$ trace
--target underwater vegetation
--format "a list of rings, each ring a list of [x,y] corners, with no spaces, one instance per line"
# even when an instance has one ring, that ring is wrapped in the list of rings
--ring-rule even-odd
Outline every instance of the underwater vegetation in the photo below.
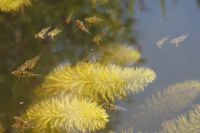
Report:
[[[19,11],[19,10],[24,8],[24,7],[32,5],[31,4],[31,0],[1,0],[0,3],[0,11],[5,12],[14,12]]]
[[[125,44],[112,44],[108,45],[100,47],[98,53],[100,57],[101,62],[104,63],[109,64],[109,63],[121,65],[125,65],[123,66],[134,64],[138,62],[141,58],[141,53],[136,49],[135,49],[132,47]]]
[[[92,1],[76,1],[64,0],[54,3],[56,1],[43,0],[45,1],[35,1],[32,7],[23,12],[17,12],[27,5],[22,5],[19,9],[10,11],[13,14],[2,13],[0,20],[2,32],[0,42],[6,44],[0,47],[0,55],[2,67],[0,67],[1,71],[8,75],[2,81],[3,91],[0,96],[3,100],[9,97],[3,94],[9,94],[10,99],[6,102],[8,106],[4,106],[5,102],[1,100],[2,116],[6,132],[15,132],[19,128],[26,129],[30,126],[32,130],[45,131],[62,129],[66,132],[70,132],[73,124],[75,130],[85,130],[90,131],[102,129],[101,123],[96,126],[90,124],[96,124],[91,120],[89,124],[84,120],[84,125],[80,123],[75,123],[73,117],[62,121],[71,129],[64,129],[57,124],[60,121],[48,121],[45,127],[43,110],[50,119],[52,115],[45,111],[51,110],[55,111],[53,101],[48,99],[57,99],[58,103],[61,101],[60,95],[68,89],[62,87],[69,87],[73,90],[67,93],[71,97],[69,106],[72,100],[83,101],[87,101],[92,104],[98,104],[97,108],[105,110],[104,106],[94,102],[96,101],[104,103],[106,100],[110,106],[110,102],[121,98],[125,98],[130,93],[136,93],[140,91],[149,83],[154,80],[155,73],[151,70],[147,68],[125,68],[113,65],[99,63],[89,64],[85,63],[67,67],[63,66],[63,70],[67,68],[65,78],[55,73],[55,78],[61,79],[60,85],[49,82],[49,86],[53,85],[58,85],[55,90],[56,97],[54,98],[51,89],[47,88],[41,89],[42,95],[46,96],[43,100],[33,97],[34,90],[41,81],[44,75],[53,69],[57,65],[66,61],[70,64],[77,64],[85,55],[86,51],[99,46],[93,45],[92,38],[96,35],[108,31],[105,37],[105,41],[117,42],[122,39],[132,45],[136,45],[132,30],[127,30],[132,27],[133,21],[129,17],[123,19],[122,2],[100,0]],[[19,66],[20,63],[25,61],[28,57],[32,57],[40,53],[42,53],[41,60],[37,68],[31,68],[27,67],[30,62],[25,65]],[[90,82],[78,82],[79,79],[94,80]],[[41,75],[33,78],[26,78],[31,76],[36,73]],[[64,71],[60,68],[55,68],[60,74]],[[69,84],[65,84],[68,78],[72,78]],[[50,102],[48,106],[42,106],[46,101]],[[68,18],[69,25],[64,22],[67,16]],[[46,82],[47,76],[42,84],[48,85]],[[137,77],[144,72],[144,77]],[[134,82],[129,79],[129,76],[134,78]],[[152,78],[147,72],[153,73]],[[133,72],[136,77],[129,75]],[[85,95],[84,87],[88,90]],[[82,108],[69,107],[79,110]],[[92,2],[95,7],[90,7]],[[68,77],[68,74],[72,74],[72,77]],[[94,111],[91,105],[90,111]],[[115,109],[119,108],[113,104]],[[123,26],[123,31],[119,29]],[[102,40],[97,37],[97,41]],[[87,77],[82,77],[85,73]],[[133,84],[135,88],[130,88]],[[110,107],[105,111],[110,111]],[[23,116],[23,118],[17,117],[15,116]],[[10,73],[14,70],[13,75]],[[86,33],[90,30],[90,34]],[[89,112],[90,116],[93,113]],[[122,86],[117,87],[118,84]],[[104,10],[98,10],[102,8]]]
[[[143,91],[144,87],[150,83],[155,80],[156,75],[154,71],[148,68],[125,68],[115,65],[105,65],[97,63],[80,63],[72,67],[68,65],[66,66],[62,66],[55,69],[48,75],[45,77],[44,82],[39,88],[37,94],[38,95],[50,96],[54,95],[63,94],[61,93],[67,94],[69,93],[78,97],[86,97],[91,99],[95,101],[100,101],[113,102],[117,99],[121,99],[125,97],[130,93],[134,94]]]
[[[198,104],[193,110],[189,111],[190,112],[186,115],[182,115],[180,116],[176,119],[171,120],[171,121],[166,123],[164,127],[159,133],[199,133],[200,129],[200,107]]]
[[[133,47],[137,43],[131,29],[134,22],[130,16],[124,18],[122,6],[115,1],[103,0],[90,0],[94,6],[92,10],[87,2],[79,1],[70,1],[66,0],[56,4],[50,0],[50,6],[44,2],[38,2],[29,12],[25,12],[19,17],[19,21],[7,22],[10,27],[16,27],[12,34],[6,32],[9,40],[2,39],[5,43],[9,42],[20,45],[19,49],[13,48],[9,57],[10,59],[19,53],[30,57],[44,51],[50,54],[42,59],[47,59],[48,63],[41,63],[53,67],[66,60],[77,65],[65,65],[56,68],[48,75],[44,78],[44,82],[37,89],[36,94],[43,98],[42,100],[36,98],[37,102],[33,104],[22,114],[23,118],[18,117],[14,117],[16,122],[14,128],[30,128],[37,132],[57,132],[57,130],[63,132],[93,132],[105,128],[109,121],[109,117],[107,113],[110,107],[114,110],[123,109],[115,105],[115,101],[125,98],[131,93],[135,94],[144,90],[147,85],[155,80],[156,76],[155,72],[149,68],[139,67],[122,67],[137,63],[141,56],[141,52]],[[102,57],[99,62],[91,63],[77,63],[77,60],[70,59],[80,52],[73,52],[83,50],[82,56],[85,50],[97,47],[99,53]],[[33,68],[26,67],[29,63],[25,63],[26,68],[21,66],[16,69],[17,77],[23,77],[22,75],[27,73],[31,74],[31,71],[26,71]],[[15,9],[5,10],[0,10],[6,12],[13,12],[20,11],[23,7],[31,5],[30,1],[24,0],[24,4]],[[20,87],[24,91],[31,89],[31,85],[16,87],[8,86],[4,88],[11,88],[18,93]],[[22,111],[22,107],[20,110],[11,111],[10,118]],[[21,61],[21,56],[16,56],[14,64]],[[121,132],[125,133],[135,132],[131,129],[126,131]],[[42,68],[45,73],[49,72],[43,65]],[[132,45],[119,44],[125,41]],[[13,35],[15,38],[14,42],[9,37]],[[103,106],[105,101],[109,108]],[[6,127],[6,132],[10,131],[9,127]],[[25,101],[25,107],[30,103]],[[21,97],[13,94],[12,97]],[[49,24],[54,28],[50,30]],[[70,52],[74,54],[68,54],[66,49]],[[66,22],[62,22],[63,20],[67,17]],[[6,48],[0,49],[0,51],[4,51]],[[79,62],[81,56],[77,56]],[[31,10],[34,15],[30,16]],[[92,41],[97,44],[93,46]],[[95,24],[100,24],[94,26],[88,27]],[[23,93],[29,96],[32,94]],[[64,28],[63,23],[67,24]],[[17,0],[18,3],[23,0]],[[62,32],[62,35],[56,36]],[[11,68],[13,68],[17,65],[13,65]],[[109,44],[105,42],[109,40]],[[0,54],[4,54],[4,52],[0,52]],[[66,57],[67,53],[70,57]],[[63,57],[60,59],[60,54]],[[5,38],[4,35],[0,37]],[[22,48],[23,52],[19,50]],[[36,86],[34,83],[33,88]],[[8,109],[12,110],[13,107]],[[98,7],[96,10],[94,7]],[[103,44],[102,46],[98,44]]]
[[[134,121],[136,121],[136,123],[134,123],[135,127],[139,127],[145,129],[150,128],[154,128],[167,120],[169,120],[177,116],[184,109],[185,109],[193,104],[192,103],[200,94],[200,82],[195,80],[191,80],[180,83],[178,83],[174,85],[168,87],[162,92],[158,92],[145,100],[145,103],[135,108],[139,108],[134,112]],[[188,132],[184,132],[182,133],[186,133]]]
[[[108,115],[104,109],[99,106],[95,103],[88,100],[79,100],[75,98],[71,99],[67,96],[62,96],[60,97],[52,98],[45,100],[42,101],[28,108],[27,112],[26,110],[25,118],[33,124],[34,129],[35,129],[41,132],[50,131],[55,131],[62,130],[66,132],[72,132],[76,130],[78,130],[84,132],[88,131],[90,132],[99,129],[105,128],[106,123],[110,120],[108,120]]]

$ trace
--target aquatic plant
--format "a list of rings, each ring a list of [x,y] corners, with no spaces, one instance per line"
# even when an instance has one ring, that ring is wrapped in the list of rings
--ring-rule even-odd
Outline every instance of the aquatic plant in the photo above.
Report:
[[[199,133],[200,129],[200,106],[198,105],[194,110],[190,111],[189,112],[187,115],[183,115],[179,116],[176,120],[173,120],[167,123],[159,133]]]
[[[67,96],[62,96],[58,97],[55,97],[41,101],[41,102],[30,107],[27,111],[25,115],[25,117],[28,121],[32,123],[35,130],[42,132],[52,132],[61,130],[67,132],[81,131],[84,132],[89,131],[89,132],[104,128],[105,128],[106,124],[109,120],[108,121],[108,116],[105,110],[100,107],[95,103],[88,100],[80,99],[79,100],[75,98],[71,99]]]
[[[139,51],[135,49],[130,46],[123,44],[112,44],[110,45],[102,46],[99,51],[101,59],[102,62],[105,63],[110,63],[122,65],[126,65],[133,64],[137,62],[138,62],[141,57],[141,55]]]
[[[44,83],[37,89],[36,94],[42,96],[50,96],[58,94],[65,93],[65,94],[70,93],[71,95],[75,95],[79,97],[87,97],[93,99],[91,100],[100,101],[113,102],[117,99],[121,99],[127,96],[129,92],[134,93],[134,94],[143,91],[144,87],[151,83],[155,79],[156,75],[153,70],[146,68],[123,68],[119,66],[113,65],[105,65],[97,63],[80,63],[75,66],[62,66],[55,69],[55,70],[45,77]]]
[[[147,128],[154,128],[158,125],[159,125],[165,121],[177,116],[183,109],[185,109],[191,105],[194,100],[199,96],[200,92],[200,83],[199,81],[191,80],[192,81],[187,81],[170,86],[167,88],[162,92],[158,92],[154,95],[153,95],[149,98],[146,99],[144,104],[143,105],[139,105],[139,107],[134,107],[138,109],[134,112],[134,121],[136,121],[136,123],[134,123],[135,127],[139,127],[144,129]]]
[[[1,0],[0,3],[0,11],[7,12],[15,12],[20,10],[21,9],[25,6],[30,6],[31,5],[31,1],[29,0]]]

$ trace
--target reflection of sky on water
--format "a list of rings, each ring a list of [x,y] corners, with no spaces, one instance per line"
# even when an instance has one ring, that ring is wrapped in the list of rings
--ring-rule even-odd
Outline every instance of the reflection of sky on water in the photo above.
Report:
[[[200,37],[199,39],[200,31],[200,26],[199,28],[200,20],[200,11],[198,8],[196,1],[192,0],[191,1],[185,0],[178,1],[176,2],[172,0],[166,2],[166,16],[163,16],[164,13],[161,12],[161,9],[158,1],[145,1],[149,9],[142,12],[137,9],[136,17],[139,22],[135,25],[138,32],[138,42],[140,43],[143,50],[143,56],[147,61],[146,65],[155,70],[157,74],[157,80],[144,91],[145,92],[134,97],[134,103],[128,104],[127,107],[128,113],[121,113],[121,118],[118,128],[127,128],[133,125],[134,127],[131,115],[135,115],[133,113],[134,107],[144,99],[144,97],[149,96],[154,92],[162,89],[170,85],[178,82],[182,82],[186,80],[196,79],[200,81],[200,63],[199,59],[200,55]],[[168,41],[162,48],[158,48],[155,43],[162,38],[167,36],[171,39],[189,32],[188,38],[177,48]]]

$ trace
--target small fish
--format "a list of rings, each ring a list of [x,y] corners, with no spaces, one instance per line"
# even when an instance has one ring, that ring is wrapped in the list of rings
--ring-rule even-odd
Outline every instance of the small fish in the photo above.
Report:
[[[11,73],[13,75],[17,77],[27,77],[34,76],[38,76],[38,74],[35,74],[31,72],[27,71],[27,69],[30,70],[34,68],[39,59],[41,55],[39,55],[35,57],[26,61],[25,63],[20,66],[14,71]]]
[[[21,105],[25,103],[22,101],[18,103]]]
[[[60,28],[55,28],[55,29],[49,32],[48,33],[47,35],[53,39],[54,39],[54,37],[58,35],[58,34],[62,32],[62,29]]]
[[[98,46],[100,43],[100,42],[105,35],[107,33],[99,33],[101,34],[97,34],[96,37],[95,35],[92,41],[96,43]]]
[[[41,56],[42,55],[38,55],[33,58],[26,61],[22,66],[26,69],[28,68],[29,69],[33,69]]]
[[[182,35],[171,40],[171,43],[175,45],[177,48],[184,40],[185,42],[185,38],[186,40],[189,34],[188,33],[183,35]]]
[[[92,17],[85,18],[85,21],[88,23],[93,24],[98,23],[103,21],[104,20],[95,16],[94,16]]]
[[[31,128],[33,127],[31,123],[30,125],[30,122],[27,121],[21,117],[17,116],[14,117],[15,121],[15,123],[11,126],[19,130],[21,130]]]
[[[89,31],[85,26],[83,23],[82,21],[81,23],[81,21],[77,19],[76,22],[77,27],[81,30],[86,32],[89,33]]]
[[[39,56],[35,56],[34,58],[28,60],[23,64],[16,69],[19,70],[23,71],[27,69],[33,69],[36,64],[38,61],[41,55],[37,55]]]
[[[110,110],[121,110],[126,111],[126,109],[119,106],[113,104],[109,104],[105,103],[104,105],[103,103],[103,107]]]
[[[72,20],[73,12],[70,12],[70,13],[67,18],[66,17],[65,23],[70,24]]]
[[[168,39],[168,37],[165,37],[163,38],[158,41],[157,42],[156,44],[158,48],[162,48],[162,47],[166,42]]]
[[[39,74],[35,74],[31,72],[27,71],[23,71],[15,70],[17,71],[13,71],[12,73],[14,76],[23,78],[26,77],[32,77],[39,76]]]
[[[35,34],[35,38],[38,38],[45,39],[45,35],[51,27],[45,27],[47,28],[43,28],[42,30]]]

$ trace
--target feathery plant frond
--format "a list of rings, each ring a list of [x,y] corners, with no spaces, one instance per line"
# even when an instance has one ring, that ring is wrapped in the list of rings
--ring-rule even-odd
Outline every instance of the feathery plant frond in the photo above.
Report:
[[[139,51],[135,49],[130,46],[128,46],[124,44],[114,44],[110,45],[102,46],[99,51],[100,53],[101,58],[102,56],[102,60],[100,60],[104,63],[110,63],[122,65],[128,65],[133,64],[138,62],[141,57],[141,55]]]
[[[189,111],[188,115],[182,115],[175,120],[173,120],[169,122],[167,122],[167,123],[159,133],[199,133],[200,131],[200,105],[198,105],[194,110],[190,111]]]
[[[33,123],[33,125],[36,129],[37,130],[41,132],[54,131],[65,130],[65,132],[81,131],[84,132],[89,131],[89,132],[104,128],[105,128],[106,123],[110,120],[108,120],[108,115],[104,109],[103,109],[95,103],[88,100],[80,99],[79,100],[75,98],[71,99],[67,96],[62,96],[58,97],[54,97],[50,99],[44,100],[39,103],[32,106],[28,109],[25,115],[27,120],[32,123]]]
[[[30,6],[31,5],[31,1],[29,0],[0,0],[0,11],[5,12],[14,12],[18,11],[24,7],[25,6]]]
[[[74,66],[65,66],[57,68],[46,77],[44,83],[37,90],[37,95],[46,96],[57,95],[55,94],[65,93],[65,94],[69,93],[78,97],[87,97],[93,100],[100,102],[100,101],[113,102],[117,99],[120,99],[128,95],[129,92],[136,93],[144,90],[142,89],[155,79],[156,75],[153,70],[146,68],[123,68],[119,66],[113,65],[105,65],[97,63],[81,63]]]
[[[170,86],[162,91],[164,92],[159,92],[154,95],[153,94],[151,98],[146,99],[144,104],[143,105],[139,105],[134,113],[134,119],[135,123],[134,124],[136,128],[142,129],[157,128],[156,126],[160,125],[162,123],[167,119],[168,120],[172,118],[177,116],[184,109],[185,109],[190,106],[195,99],[200,95],[200,83],[199,81],[191,80],[192,81],[187,81]]]

